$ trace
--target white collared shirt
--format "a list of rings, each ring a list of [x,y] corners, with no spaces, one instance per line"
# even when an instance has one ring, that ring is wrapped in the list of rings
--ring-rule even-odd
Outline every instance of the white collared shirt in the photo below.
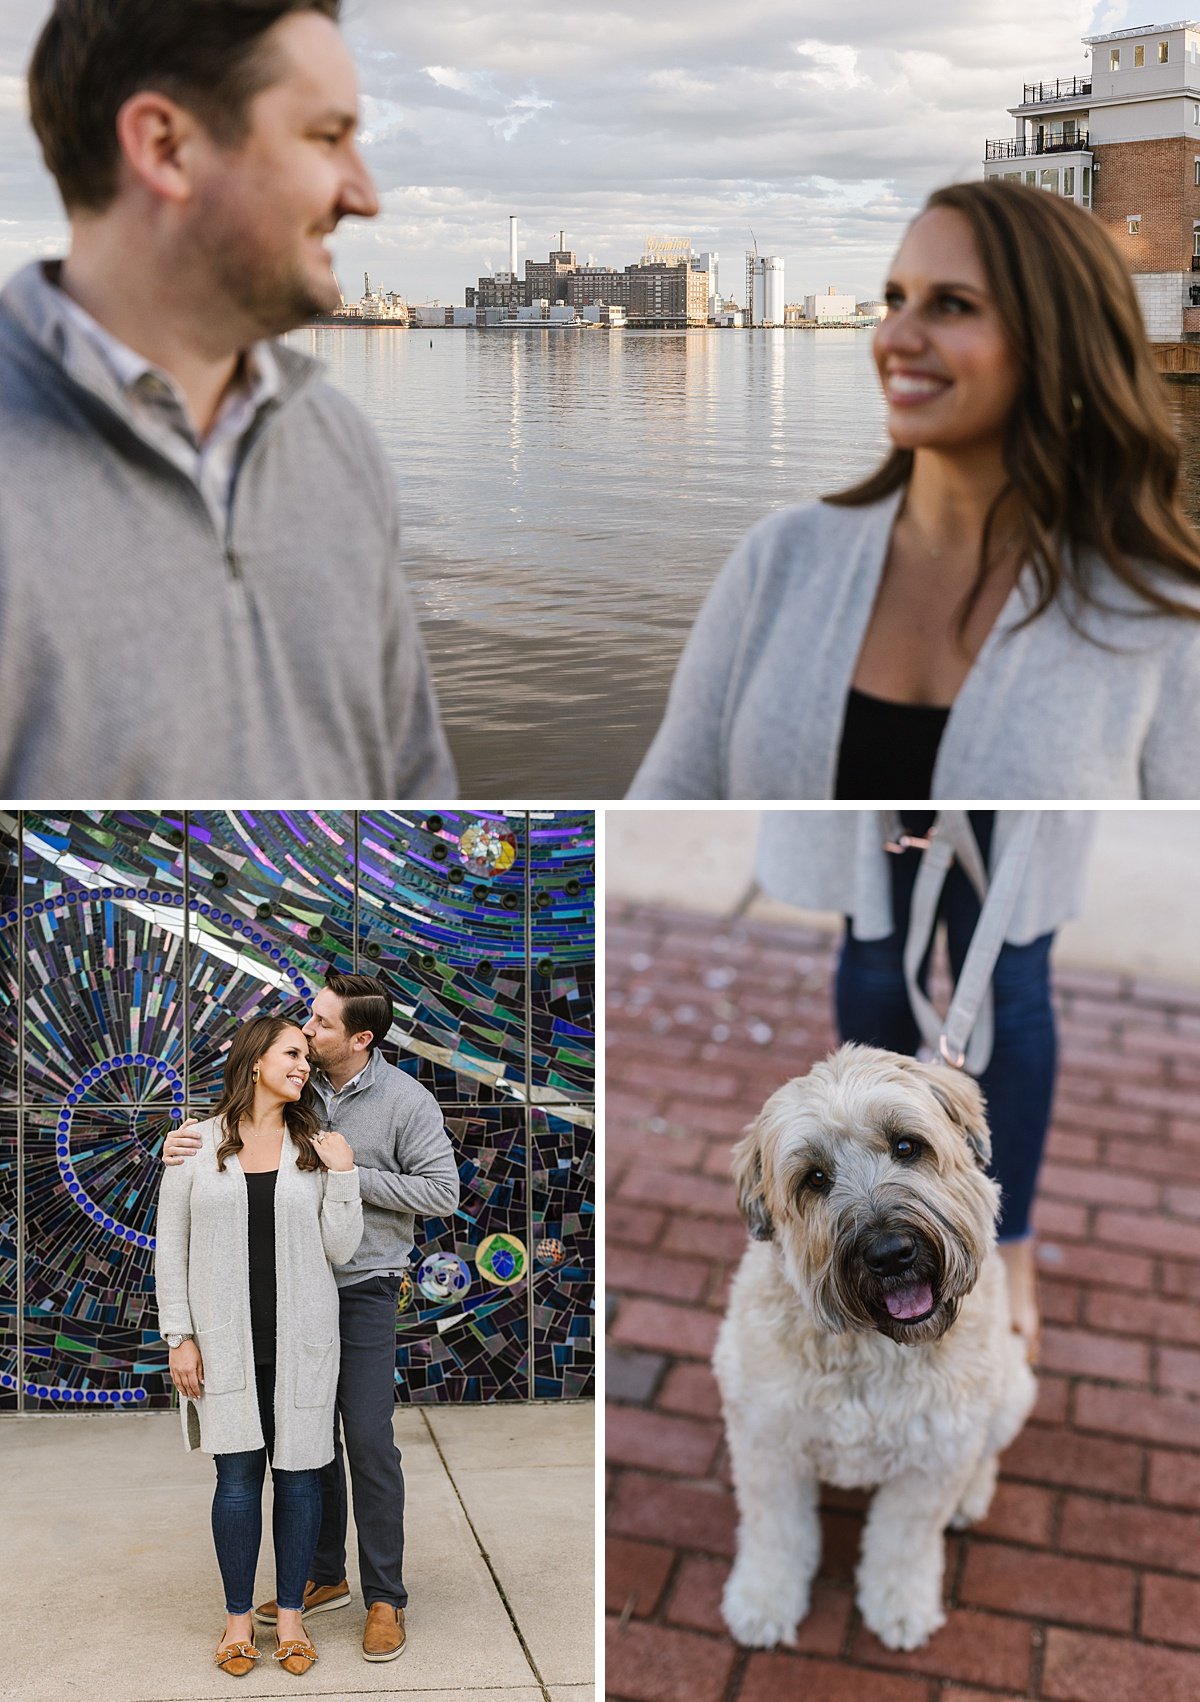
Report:
[[[232,492],[242,441],[255,422],[260,409],[278,394],[281,380],[278,365],[268,343],[259,342],[244,350],[209,430],[202,440],[197,434],[180,387],[170,375],[113,335],[60,287],[56,285],[66,316],[101,356],[121,388],[144,433],[163,454],[196,484],[222,538],[226,535]]]
[[[362,1069],[339,1089],[335,1089],[326,1076],[320,1072],[315,1072],[311,1078],[314,1087],[323,1101],[326,1115],[332,1125],[336,1112],[346,1097],[360,1086],[366,1086],[371,1078],[377,1052],[373,1048]]]

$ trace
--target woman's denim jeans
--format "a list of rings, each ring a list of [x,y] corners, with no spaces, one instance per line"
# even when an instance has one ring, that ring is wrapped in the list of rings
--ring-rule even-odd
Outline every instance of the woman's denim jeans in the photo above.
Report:
[[[258,1365],[255,1370],[260,1415],[266,1446],[256,1450],[215,1455],[217,1480],[212,1507],[212,1532],[225,1592],[227,1614],[244,1614],[252,1611],[255,1574],[261,1540],[261,1500],[267,1460],[274,1447],[274,1366]],[[300,1610],[320,1526],[321,1502],[317,1470],[285,1471],[272,1468],[273,1496],[272,1519],[276,1574],[276,1601],[281,1608]]]
[[[991,1061],[979,1081],[986,1098],[993,1145],[992,1172],[1002,1189],[1000,1239],[1020,1240],[1029,1234],[1029,1215],[1050,1116],[1057,1057],[1055,1022],[1050,994],[1049,961],[1052,933],[1024,945],[1003,945],[992,979],[995,1042]],[[843,942],[836,978],[836,1017],[841,1038],[909,1054],[916,1052],[921,1037],[907,997],[903,969],[903,952],[920,852],[912,849],[890,857],[894,930],[885,940],[856,940],[848,926]],[[945,923],[952,975],[959,974],[979,913],[979,903],[969,881],[957,864],[949,871],[938,914]],[[992,813],[973,812],[971,820],[986,860],[990,855]],[[923,824],[912,816],[903,818],[908,832],[919,831]],[[919,977],[925,986],[930,962],[928,952]]]

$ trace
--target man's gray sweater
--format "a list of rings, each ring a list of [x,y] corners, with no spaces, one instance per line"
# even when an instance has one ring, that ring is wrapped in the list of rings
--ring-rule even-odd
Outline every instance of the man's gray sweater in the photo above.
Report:
[[[375,1053],[357,1084],[338,1101],[332,1117],[323,1120],[341,1132],[354,1150],[363,1209],[363,1236],[349,1264],[333,1268],[337,1284],[341,1288],[374,1275],[403,1270],[414,1245],[416,1217],[451,1217],[459,1202],[459,1179],[453,1150],[437,1100],[423,1086]],[[318,1094],[328,1106],[330,1088],[318,1079]]]
[[[242,446],[226,535],[222,537],[197,486],[146,437],[102,358],[65,332],[56,289],[37,264],[20,271],[0,295],[0,797],[218,800],[265,798],[448,798],[456,782],[415,617],[398,560],[398,520],[390,470],[359,411],[320,377],[316,361],[274,344],[283,382]]]

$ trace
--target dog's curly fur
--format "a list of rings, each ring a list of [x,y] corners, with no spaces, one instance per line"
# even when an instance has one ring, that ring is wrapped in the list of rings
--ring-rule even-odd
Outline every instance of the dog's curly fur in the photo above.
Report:
[[[942,1624],[943,1529],[983,1517],[994,1490],[998,1453],[1015,1438],[1033,1403],[1036,1388],[1019,1338],[1011,1332],[1003,1267],[994,1247],[999,1191],[985,1173],[991,1152],[981,1093],[970,1077],[876,1049],[848,1045],[773,1095],[733,1156],[739,1200],[753,1239],[737,1273],[715,1353],[739,1508],[738,1554],[722,1607],[737,1641],[762,1648],[790,1640],[805,1614],[820,1555],[818,1484],[876,1488],[856,1579],[864,1623],[890,1648],[916,1648]]]

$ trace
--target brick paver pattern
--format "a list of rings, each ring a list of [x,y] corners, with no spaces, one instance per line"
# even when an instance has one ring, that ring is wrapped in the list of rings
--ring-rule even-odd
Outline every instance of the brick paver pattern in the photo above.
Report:
[[[834,1044],[830,1001],[833,941],[799,926],[737,922],[613,903],[608,910],[606,1087],[608,1386],[607,1694],[637,1702],[967,1702],[1019,1697],[1068,1702],[1194,1702],[1200,1695],[1200,991],[1107,974],[1061,970],[1055,976],[1063,1059],[1036,1211],[1044,1332],[1038,1409],[1007,1455],[991,1514],[979,1528],[947,1538],[946,1625],[923,1651],[894,1655],[864,1630],[854,1605],[852,1581],[866,1497],[828,1490],[823,1499],[825,1558],[797,1650],[745,1652],[725,1633],[718,1602],[734,1548],[735,1512],[709,1354],[744,1237],[729,1178],[729,1147],[773,1089],[806,1069]]]

